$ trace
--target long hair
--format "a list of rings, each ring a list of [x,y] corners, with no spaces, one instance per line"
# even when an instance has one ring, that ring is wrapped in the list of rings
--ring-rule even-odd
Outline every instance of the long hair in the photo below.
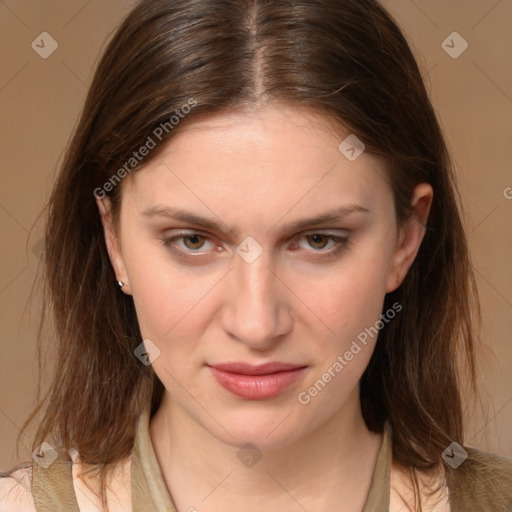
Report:
[[[399,226],[410,216],[413,187],[422,182],[432,184],[434,195],[424,238],[416,258],[401,286],[385,298],[385,310],[398,301],[404,310],[380,331],[374,354],[361,380],[360,397],[364,420],[371,431],[381,432],[387,418],[393,427],[393,460],[407,468],[427,470],[440,466],[442,451],[453,441],[464,442],[460,368],[471,388],[475,380],[475,326],[481,315],[462,219],[462,209],[446,144],[417,64],[405,38],[395,21],[376,0],[141,0],[121,23],[100,60],[78,124],[72,137],[48,204],[45,243],[45,316],[54,322],[58,357],[54,380],[24,426],[42,413],[33,448],[53,433],[64,449],[77,449],[83,462],[100,466],[103,479],[112,465],[131,454],[137,418],[150,401],[153,412],[158,408],[164,388],[150,366],[143,366],[132,352],[142,342],[132,297],[119,292],[106,248],[95,196],[106,193],[112,200],[114,219],[118,218],[122,187],[115,184],[131,171],[144,172],[144,165],[156,158],[170,139],[196,117],[252,106],[263,98],[315,109],[345,126],[365,144],[366,150],[386,158]],[[133,155],[150,137],[156,145],[140,160]]]

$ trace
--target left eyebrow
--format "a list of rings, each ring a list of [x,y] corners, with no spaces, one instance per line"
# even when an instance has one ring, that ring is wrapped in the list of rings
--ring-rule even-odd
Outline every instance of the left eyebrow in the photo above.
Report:
[[[354,204],[348,204],[320,214],[316,216],[296,221],[286,225],[284,229],[296,231],[320,224],[334,222],[341,220],[355,213],[370,213],[370,210],[360,205]]]
[[[144,217],[162,217],[181,221],[190,224],[194,224],[203,228],[223,233],[230,233],[235,236],[239,235],[239,230],[230,230],[224,223],[220,223],[212,218],[205,217],[184,209],[174,208],[164,205],[157,205],[145,209],[141,212]],[[370,210],[360,205],[354,204],[348,204],[322,213],[313,217],[302,219],[288,224],[280,229],[293,231],[303,229],[320,224],[339,221],[355,213],[370,213]]]

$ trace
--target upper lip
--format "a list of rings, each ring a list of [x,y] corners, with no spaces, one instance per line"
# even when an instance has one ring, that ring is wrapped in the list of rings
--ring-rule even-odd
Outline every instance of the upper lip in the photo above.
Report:
[[[306,365],[278,362],[271,362],[259,365],[253,365],[241,362],[235,362],[231,363],[224,363],[211,365],[207,365],[219,370],[234,373],[249,375],[262,375],[285,371],[295,370],[300,368],[304,368]]]

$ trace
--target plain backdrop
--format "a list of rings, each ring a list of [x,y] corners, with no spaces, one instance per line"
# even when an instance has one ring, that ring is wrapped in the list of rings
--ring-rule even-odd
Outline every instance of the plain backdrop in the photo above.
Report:
[[[1,167],[0,224],[2,259],[0,274],[0,344],[0,467],[3,471],[15,463],[14,446],[19,427],[34,403],[38,370],[35,340],[41,299],[34,285],[40,263],[43,221],[40,216],[53,183],[67,143],[83,103],[100,53],[113,30],[135,2],[119,0],[0,0],[0,7],[0,163]],[[512,457],[512,344],[512,229],[512,69],[510,58],[512,47],[512,1],[505,0],[383,0],[383,4],[395,15],[416,54],[453,156],[466,212],[465,218],[482,304],[483,320],[482,337],[495,354],[487,356],[481,372],[484,386],[482,398],[487,410],[486,414],[474,413],[468,417],[468,444]],[[40,57],[42,37],[46,38],[45,51],[58,44],[56,50],[46,58]],[[21,459],[27,459],[29,438],[22,437]]]

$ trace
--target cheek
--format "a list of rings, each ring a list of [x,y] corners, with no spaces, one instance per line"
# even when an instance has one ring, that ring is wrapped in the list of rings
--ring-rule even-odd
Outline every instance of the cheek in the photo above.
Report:
[[[326,335],[323,339],[329,339],[329,334],[344,343],[348,339],[358,335],[364,328],[374,324],[381,312],[385,293],[386,261],[381,257],[363,257],[359,256],[344,260],[337,269],[322,277],[302,283],[297,290],[297,295],[305,298],[325,326]]]
[[[356,256],[350,258],[334,273],[329,281],[327,294],[325,283],[318,283],[309,290],[309,298],[317,304],[323,320],[333,331],[317,338],[316,346],[317,364],[299,398],[301,404],[314,403],[316,408],[323,411],[326,416],[332,413],[345,401],[356,386],[369,362],[382,324],[380,319],[385,295],[385,285],[388,261],[385,245],[381,244],[380,249],[376,245],[374,250],[368,250],[365,255],[361,250]]]
[[[331,280],[329,286],[329,293],[321,292],[321,288],[310,290],[309,298],[318,306],[323,322],[330,327],[330,333],[315,336],[315,364],[311,373],[296,397],[298,402],[308,408],[310,403],[316,411],[321,411],[322,418],[330,417],[343,404],[354,391],[371,358],[378,337],[380,316],[385,295],[382,260],[365,261],[360,259],[358,263],[350,266],[350,271],[338,273],[336,278]]]
[[[180,275],[158,274],[154,266],[150,272],[136,271],[133,275],[137,287],[133,293],[137,317],[143,339],[149,339],[160,349],[160,354],[152,363],[153,369],[168,391],[179,401],[183,403],[189,399],[189,392],[200,397],[201,391],[200,382],[190,378],[190,375],[200,368],[203,361],[201,347],[206,321],[212,314],[205,310],[208,300],[201,301],[201,297],[207,299],[209,291],[212,287],[208,281],[212,279],[194,279]]]
[[[154,339],[157,345],[167,345],[177,338],[186,346],[187,340],[194,340],[195,334],[200,332],[200,324],[197,320],[201,317],[201,300],[207,296],[215,286],[215,276],[211,275],[198,277],[185,270],[177,272],[175,267],[166,259],[165,250],[160,244],[156,243],[145,247],[126,247],[129,257],[125,259],[133,298],[142,335],[146,338]]]

